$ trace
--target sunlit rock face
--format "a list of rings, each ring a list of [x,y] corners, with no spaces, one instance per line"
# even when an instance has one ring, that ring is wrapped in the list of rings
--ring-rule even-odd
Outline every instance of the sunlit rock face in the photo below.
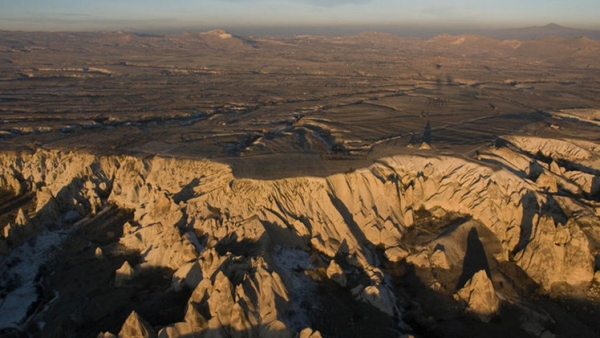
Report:
[[[468,303],[468,310],[478,315],[481,320],[488,323],[491,317],[499,310],[499,301],[497,297],[492,283],[486,274],[485,270],[480,270],[466,283],[464,287],[457,292],[457,296]]]
[[[517,307],[523,314],[545,313],[538,305],[518,301],[529,291],[545,297],[581,294],[594,288],[595,259],[600,241],[596,201],[599,148],[596,143],[508,136],[505,146],[490,147],[473,160],[449,156],[397,156],[384,158],[369,167],[327,177],[299,177],[275,180],[236,179],[228,166],[210,161],[122,156],[97,156],[74,152],[48,151],[6,154],[0,156],[1,188],[17,196],[32,194],[31,206],[19,209],[14,219],[3,227],[1,250],[5,258],[19,251],[27,241],[53,231],[67,231],[75,236],[114,223],[118,230],[103,242],[87,246],[95,265],[113,262],[103,286],[126,293],[157,284],[156,278],[167,279],[159,294],[178,299],[180,318],[165,324],[150,313],[141,315],[134,310],[114,333],[121,337],[254,336],[301,337],[344,334],[350,329],[328,324],[323,316],[352,317],[357,331],[379,325],[381,332],[408,333],[424,319],[410,304],[411,296],[402,290],[410,278],[418,278],[425,287],[461,309],[455,317],[474,315],[485,322],[501,317],[506,307]],[[130,210],[127,220],[106,216],[118,209]],[[541,321],[542,332],[552,332],[550,321]],[[1,308],[2,314],[10,309],[5,301]],[[119,305],[119,299],[106,300]]]
[[[138,337],[149,338],[153,338],[157,337],[156,333],[149,323],[139,316],[136,312],[132,312],[125,322],[118,336],[124,338],[131,338]]]

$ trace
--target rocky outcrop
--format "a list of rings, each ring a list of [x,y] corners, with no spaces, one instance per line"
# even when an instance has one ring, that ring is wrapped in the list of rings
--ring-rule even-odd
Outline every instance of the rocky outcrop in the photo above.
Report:
[[[433,253],[430,258],[431,265],[438,268],[445,269],[450,269],[450,266],[451,267],[446,254],[443,249],[436,249]]]
[[[309,328],[305,328],[307,329],[302,330],[299,335],[299,338],[320,338],[322,337],[319,331],[313,331],[313,330]]]
[[[535,280],[545,287],[550,287],[556,284],[564,283],[574,286],[583,283],[588,283],[593,279],[594,271],[594,260],[589,249],[589,242],[586,235],[574,221],[569,221],[566,225],[556,224],[551,217],[543,216],[537,222],[534,236],[524,250],[518,253],[514,260]]]
[[[276,334],[281,337],[293,336],[292,332],[279,318],[289,299],[285,286],[276,272],[270,272],[263,259],[249,260],[241,257],[237,257],[227,262],[222,269],[215,274],[213,278],[204,278],[194,290],[190,298],[185,322],[199,329],[211,332],[219,332],[223,336],[260,336]],[[206,321],[197,311],[197,307],[203,307],[210,315],[210,319]]]
[[[463,288],[457,291],[457,296],[468,304],[468,310],[478,316],[483,322],[488,322],[493,315],[499,310],[499,300],[495,293],[494,286],[484,270],[480,270],[470,279],[466,283]]]
[[[109,332],[103,332],[99,334],[98,334],[97,338],[116,338],[118,337],[113,334]]]
[[[141,317],[134,311],[129,316],[123,325],[118,335],[119,338],[156,338],[157,335],[152,326]]]
[[[125,261],[122,266],[118,269],[116,270],[115,275],[114,285],[117,287],[120,287],[125,285],[134,278],[135,274],[134,270],[129,263],[130,262]]]
[[[95,250],[94,255],[96,258],[101,259],[105,256],[104,255],[102,249],[99,247],[98,246]]]
[[[24,212],[22,208],[19,208],[14,222],[8,224],[4,227],[2,236],[7,244],[13,247],[18,246],[23,243],[24,240],[33,234],[36,230],[36,225],[32,221],[28,215]]]
[[[327,277],[332,280],[339,284],[340,286],[345,287],[347,284],[347,279],[341,267],[334,261],[336,260],[331,260],[326,272],[327,272]]]
[[[195,261],[186,264],[179,268],[173,275],[173,279],[172,284],[175,290],[178,291],[185,287],[193,289],[198,285],[203,278],[202,270],[200,266],[199,262]]]
[[[479,160],[450,157],[397,156],[381,159],[369,167],[327,177],[301,177],[267,181],[235,178],[228,166],[210,161],[122,156],[104,157],[56,151],[41,151],[31,154],[0,154],[0,188],[18,193],[35,190],[35,210],[30,217],[22,210],[0,240],[0,251],[10,251],[18,229],[30,229],[23,238],[36,234],[26,224],[68,224],[109,204],[134,211],[132,220],[124,225],[119,245],[141,254],[140,263],[133,267],[126,263],[116,273],[115,286],[124,285],[138,271],[147,268],[165,268],[173,272],[171,286],[173,290],[192,290],[185,321],[162,328],[159,335],[173,337],[194,333],[257,336],[271,335],[294,336],[311,324],[292,295],[308,279],[314,284],[326,277],[348,290],[353,300],[371,305],[383,315],[402,320],[403,313],[384,263],[405,264],[456,280],[466,263],[460,263],[469,252],[462,242],[440,247],[434,244],[465,237],[451,235],[461,230],[457,225],[434,227],[450,215],[461,215],[480,227],[489,242],[480,244],[487,261],[518,266],[527,276],[549,293],[558,284],[584,289],[594,276],[594,258],[600,251],[600,234],[595,228],[600,221],[592,197],[597,190],[600,150],[595,144],[562,140],[542,142],[521,137],[509,137],[505,146],[493,147],[479,155]],[[500,304],[486,271],[478,271],[456,294],[468,304],[469,310],[487,318],[495,313]],[[298,256],[273,258],[279,247],[295,249],[314,260],[294,261]],[[414,238],[410,234],[425,226],[433,234]],[[65,220],[65,212],[72,212],[73,220]]]
[[[186,263],[194,261],[198,256],[196,248],[189,238],[181,235],[180,230],[172,225],[165,226],[160,223],[153,223],[121,238],[120,244],[130,249],[146,253],[144,260],[140,263],[140,267],[167,267],[176,270]]]

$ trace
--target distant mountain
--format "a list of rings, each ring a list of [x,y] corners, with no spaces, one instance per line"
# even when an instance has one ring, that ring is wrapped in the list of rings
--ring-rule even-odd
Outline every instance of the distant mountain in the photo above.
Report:
[[[552,23],[544,26],[536,26],[523,28],[505,29],[495,31],[488,35],[500,39],[528,40],[552,36],[566,38],[574,38],[584,36],[590,39],[600,40],[600,31],[570,28]]]
[[[215,29],[209,31],[201,32],[195,36],[203,40],[206,45],[213,48],[222,49],[240,48],[251,47],[256,47],[256,42],[247,38],[238,36],[231,33],[222,29]],[[192,34],[183,34],[188,37]]]
[[[210,31],[202,32],[201,31],[200,36],[211,37],[216,37],[221,39],[225,39],[234,38],[234,35],[222,29],[215,29]]]

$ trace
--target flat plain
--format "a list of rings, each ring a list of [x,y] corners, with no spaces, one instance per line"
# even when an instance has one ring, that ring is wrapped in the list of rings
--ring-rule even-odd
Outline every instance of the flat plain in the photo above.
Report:
[[[251,177],[320,176],[363,165],[383,156],[413,151],[405,147],[411,139],[419,144],[428,121],[433,131],[431,144],[440,151],[467,155],[496,136],[511,134],[550,117],[548,113],[568,109],[597,108],[599,62],[597,58],[600,42],[583,38],[569,39],[547,38],[522,42],[474,36],[441,36],[428,40],[410,39],[374,32],[338,38],[304,36],[277,39],[241,38],[219,30],[206,33],[171,36],[148,36],[124,33],[2,33],[2,46],[0,114],[4,149],[41,146],[49,148],[80,149],[84,151],[150,154],[190,158],[210,158],[232,164],[237,176]],[[280,164],[275,168],[266,164],[275,159]]]

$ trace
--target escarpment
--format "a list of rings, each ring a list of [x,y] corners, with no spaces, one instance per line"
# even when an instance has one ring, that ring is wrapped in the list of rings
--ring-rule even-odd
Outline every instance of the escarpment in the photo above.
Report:
[[[108,270],[96,282],[99,289],[132,294],[132,300],[105,299],[116,304],[91,309],[99,300],[90,296],[87,303],[73,305],[82,317],[67,324],[50,324],[54,330],[68,330],[69,325],[96,332],[110,331],[124,337],[134,335],[166,337],[210,336],[337,337],[370,332],[385,336],[419,331],[428,324],[431,297],[456,310],[446,313],[443,321],[503,318],[505,311],[516,311],[526,318],[547,318],[536,297],[553,298],[584,293],[596,298],[595,262],[600,248],[598,183],[600,149],[596,143],[567,140],[544,140],[522,137],[505,137],[474,159],[446,156],[398,156],[382,158],[369,167],[325,177],[298,177],[275,180],[236,179],[229,166],[210,161],[155,157],[99,156],[84,153],[41,150],[34,153],[4,153],[0,155],[0,188],[3,192],[0,252],[6,280],[2,281],[3,300],[0,304],[0,316],[12,326],[38,326],[59,309],[49,304],[62,294],[26,297],[32,304],[26,313],[5,316],[18,295],[45,284],[39,270],[72,251],[56,248],[77,243],[74,237],[85,237],[79,252]],[[178,317],[169,322],[147,317],[131,304],[155,301],[149,296],[133,296],[141,288],[151,289],[159,299],[177,298]],[[531,333],[530,326],[541,327],[539,332],[556,333],[551,319],[534,322],[524,321],[512,328],[515,333]],[[13,257],[26,248],[36,255],[35,272],[26,272]],[[95,316],[99,326],[91,326],[87,321]],[[102,236],[85,238],[88,231]],[[444,330],[443,322],[430,330]]]

